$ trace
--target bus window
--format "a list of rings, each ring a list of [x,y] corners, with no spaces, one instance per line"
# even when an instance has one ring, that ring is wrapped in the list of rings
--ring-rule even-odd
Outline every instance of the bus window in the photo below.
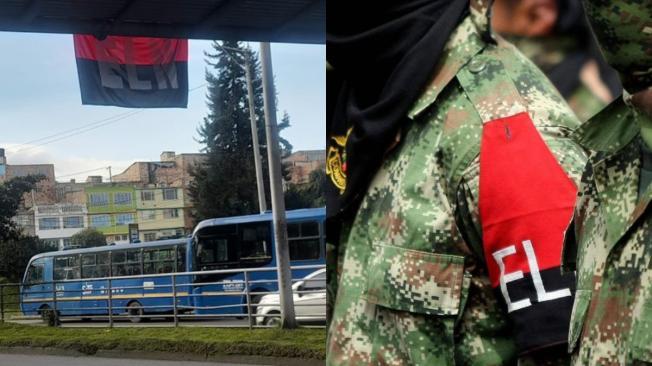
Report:
[[[126,276],[127,274],[125,266],[126,258],[126,253],[123,249],[122,251],[116,251],[112,252],[112,259],[111,257],[112,265],[112,276]]]
[[[185,246],[177,246],[177,266],[176,271],[179,272],[186,272],[186,250]]]
[[[97,265],[95,269],[95,273],[98,278],[106,277],[110,277],[109,264],[109,252],[99,252],[96,256],[96,261]]]
[[[304,222],[302,223],[294,223],[288,225],[288,241],[290,252],[290,261],[305,260],[318,260],[321,256],[321,243],[319,235],[319,222]],[[293,230],[289,230],[291,226]]]
[[[303,222],[305,223],[301,223],[301,236],[306,237],[315,236],[319,236],[319,226],[318,222]]]
[[[79,256],[77,255],[70,256],[58,256],[54,258],[54,281],[65,280],[80,279],[81,270]]]
[[[174,248],[164,248],[162,249],[145,249],[144,254],[144,268],[145,274],[149,274],[170,273],[174,272],[175,261],[174,254]]]
[[[45,259],[39,259],[32,262],[29,267],[26,278],[28,283],[39,283],[44,281],[44,273]]]
[[[97,277],[96,272],[95,274],[96,264],[96,255],[94,254],[83,254],[82,257],[82,278],[92,278]]]
[[[126,262],[125,268],[127,275],[131,276],[132,275],[138,275],[142,274],[141,267],[141,252],[139,248],[134,250],[128,250],[126,257],[127,264]]]
[[[253,224],[244,224],[240,225],[239,230],[241,234],[239,247],[240,253],[239,257],[240,261],[254,261],[258,262],[271,260],[271,250],[270,246],[271,240],[268,223],[257,223]]]

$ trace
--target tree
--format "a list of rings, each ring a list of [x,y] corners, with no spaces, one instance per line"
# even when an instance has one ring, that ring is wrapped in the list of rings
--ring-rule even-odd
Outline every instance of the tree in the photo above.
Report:
[[[311,172],[309,176],[309,183],[303,184],[290,184],[285,194],[286,209],[295,209],[308,208],[323,207],[325,204],[325,189],[327,181],[327,175],[323,169],[318,169]]]
[[[207,63],[213,70],[205,72],[208,84],[207,103],[209,111],[197,131],[199,136],[198,141],[205,146],[201,150],[207,154],[207,159],[200,165],[195,166],[191,171],[193,179],[189,187],[189,193],[194,203],[194,216],[197,221],[208,218],[250,214],[258,211],[258,200],[248,100],[244,63],[244,52],[250,52],[249,49],[234,41],[226,41],[221,44],[217,42],[213,43],[213,53],[206,53]],[[256,115],[259,141],[263,144],[266,140],[265,133],[262,88],[259,63],[257,55],[251,52],[252,75],[254,92],[254,111]],[[268,193],[269,181],[265,148],[261,148],[265,187]],[[282,138],[282,147],[291,149],[291,144]],[[285,115],[282,124],[289,126],[289,115]]]
[[[22,203],[24,194],[34,189],[37,183],[45,177],[41,176],[27,176],[13,178],[0,185],[0,277],[4,277],[10,281],[15,282],[20,280],[27,264],[30,258],[39,253],[56,249],[45,244],[36,237],[29,236],[25,235],[12,219],[16,214]]]
[[[19,236],[19,237],[0,242],[0,277],[4,277],[10,282],[17,282],[21,281],[24,272],[29,261],[34,255],[45,252],[56,250],[53,246],[46,244],[37,237],[31,236]]]
[[[93,228],[87,228],[75,234],[71,237],[71,244],[76,247],[87,248],[107,245],[106,239],[104,235],[99,231]]]
[[[0,185],[0,243],[12,239],[17,239],[21,237],[21,230],[12,219],[16,214],[23,200],[23,195],[35,188],[37,183],[45,177],[38,175],[30,175],[25,177],[19,177],[13,178]]]

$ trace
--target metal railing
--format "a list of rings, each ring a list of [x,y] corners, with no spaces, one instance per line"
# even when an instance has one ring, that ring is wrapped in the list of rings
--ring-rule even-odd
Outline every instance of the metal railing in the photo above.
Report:
[[[144,326],[143,320],[162,319],[169,323],[155,325],[172,326],[263,327],[277,326],[276,320],[281,318],[276,267],[183,272],[66,280],[32,283],[16,283],[0,284],[0,322],[33,322],[42,320],[54,326],[83,326],[79,321],[90,320],[97,324],[113,327],[118,321],[129,321]],[[325,283],[324,279],[293,278],[293,284],[303,281],[303,285],[320,282],[319,288],[293,286],[297,319],[301,325],[323,327],[325,323],[326,290],[321,284]],[[241,275],[241,279],[200,282],[197,278]],[[292,266],[292,270],[306,270],[310,273],[326,267],[324,265]],[[128,280],[142,280],[141,285],[119,285]],[[270,273],[266,278],[252,279],[254,273]],[[214,323],[214,320],[234,318],[238,321]],[[260,290],[271,287],[275,290]],[[100,288],[94,288],[94,284],[99,284]]]

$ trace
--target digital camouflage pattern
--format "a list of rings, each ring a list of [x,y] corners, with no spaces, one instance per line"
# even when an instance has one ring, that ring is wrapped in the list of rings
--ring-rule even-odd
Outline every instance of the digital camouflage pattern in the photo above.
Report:
[[[619,71],[624,88],[632,94],[652,85],[652,2],[645,0],[618,0],[614,1],[600,0],[583,0],[587,15],[607,61],[613,67]]]
[[[652,363],[652,212],[646,209],[652,197],[650,186],[642,196],[638,197],[638,185],[641,166],[641,139],[638,125],[649,118],[621,99],[613,103],[578,131],[577,140],[592,152],[583,178],[575,214],[574,227],[569,233],[565,249],[565,267],[570,270],[576,269],[577,279],[577,291],[571,321],[569,343],[575,365],[636,365],[643,361]]]
[[[576,140],[590,151],[589,162],[583,175],[575,214],[574,227],[568,230],[564,256],[565,268],[577,271],[577,289],[569,335],[569,348],[573,353],[573,365],[635,365],[652,363],[652,212],[648,209],[652,194],[651,186],[639,196],[639,183],[641,167],[641,147],[644,143],[640,134],[640,126],[652,123],[650,117],[633,107],[628,93],[613,102],[576,132]],[[644,1],[623,1],[601,2],[585,2],[590,21],[608,60],[621,73],[625,88],[639,90],[652,83],[646,74],[636,74],[642,66],[652,66],[652,53],[649,47],[652,40],[652,3]]]
[[[510,365],[517,363],[517,356],[510,323],[491,286],[484,261],[478,209],[479,155],[483,121],[527,111],[553,154],[572,180],[578,184],[585,161],[584,151],[568,137],[580,123],[542,73],[512,46],[499,40],[498,46],[485,43],[479,33],[486,29],[486,5],[481,1],[472,1],[471,15],[461,23],[451,36],[433,81],[409,113],[412,123],[403,133],[400,145],[390,153],[372,182],[351,227],[338,248],[338,257],[328,259],[338,270],[329,280],[337,279],[338,288],[331,287],[329,294],[337,292],[328,338],[326,364],[333,365]],[[523,365],[562,365],[564,360],[550,353],[550,360],[526,358],[521,360]]]

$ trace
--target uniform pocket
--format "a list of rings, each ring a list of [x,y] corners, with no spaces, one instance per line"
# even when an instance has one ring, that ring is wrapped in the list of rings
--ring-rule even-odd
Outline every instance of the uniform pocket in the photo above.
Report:
[[[374,304],[395,310],[431,315],[457,315],[465,299],[469,284],[468,278],[464,277],[464,257],[460,256],[431,253],[386,245],[375,245],[368,270],[365,299]]]
[[[569,352],[572,352],[581,334],[584,322],[591,298],[591,290],[583,290],[577,289],[576,292],[572,310],[569,331]]]
[[[632,357],[636,360],[652,363],[652,304],[647,304],[643,307],[643,311],[638,318],[635,318],[633,333],[632,345]]]

